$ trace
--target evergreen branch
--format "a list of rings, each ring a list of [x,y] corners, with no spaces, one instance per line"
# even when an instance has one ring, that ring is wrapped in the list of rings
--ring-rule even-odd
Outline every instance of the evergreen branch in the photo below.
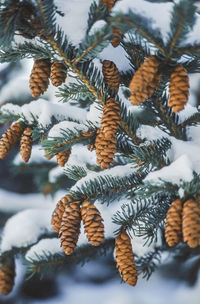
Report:
[[[189,60],[183,63],[182,62],[183,67],[187,70],[188,73],[200,73],[200,58],[196,57],[195,57],[193,58],[192,58]]]
[[[200,112],[198,112],[194,114],[188,118],[183,122],[179,125],[180,127],[184,128],[190,126],[194,126],[200,124]]]
[[[93,136],[95,133],[95,131],[90,129],[88,132],[84,131],[76,130],[76,132],[73,131],[69,129],[64,129],[66,130],[61,130],[61,137],[52,137],[52,139],[44,140],[41,143],[42,147],[49,152],[45,155],[48,156],[53,156],[58,153],[66,150],[70,149],[72,145],[78,142],[82,142],[86,140],[88,140],[88,138]]]
[[[54,255],[47,252],[45,255],[45,252],[42,256],[38,256],[37,259],[27,260],[26,260],[28,264],[27,272],[28,278],[32,277],[34,274],[39,273],[42,275],[47,274],[51,271],[55,271],[55,270],[67,265],[78,264],[84,265],[87,262],[91,259],[97,257],[95,256],[100,256],[105,255],[112,252],[114,248],[114,239],[112,238],[107,238],[100,246],[96,247],[88,244],[77,247],[72,255],[68,256],[64,255],[64,253],[62,254],[54,254]]]
[[[64,102],[68,102],[66,101],[73,100],[80,101],[80,99],[92,101],[94,100],[94,96],[90,91],[84,84],[80,83],[70,83],[70,86],[64,85],[64,86],[59,88],[59,92],[55,93],[57,97],[61,97],[61,101]]]
[[[148,41],[151,43],[164,54],[165,50],[161,34],[159,30],[157,29],[152,29],[151,25],[152,21],[129,10],[128,14],[126,15],[125,15],[121,13],[116,14],[114,17],[110,17],[110,22],[111,20],[112,25],[117,27],[123,32],[131,31],[135,31]]]
[[[142,274],[142,277],[147,279],[148,280],[152,274],[161,262],[161,254],[162,248],[158,247],[157,247],[153,250],[155,251],[150,252],[147,254],[141,257],[136,256],[135,259],[136,266],[139,274]]]
[[[82,178],[86,176],[87,174],[86,169],[85,171],[84,167],[78,166],[72,165],[74,166],[69,166],[66,168],[64,170],[65,175],[69,178],[73,180],[77,181]]]
[[[106,196],[106,198],[112,197],[117,192],[122,192],[126,189],[130,189],[135,188],[141,183],[143,178],[146,176],[147,172],[143,172],[134,170],[134,172],[121,177],[116,176],[112,176],[112,169],[110,169],[110,173],[102,175],[102,172],[96,173],[96,176],[92,175],[91,178],[87,176],[81,180],[81,185],[74,184],[76,185],[69,191],[72,193],[73,197],[80,200],[95,197],[95,198],[99,196],[102,200],[102,196]],[[117,167],[113,168],[114,169]]]
[[[1,63],[6,62],[15,62],[25,58],[34,58],[34,57],[42,59],[43,58],[49,58],[52,56],[51,51],[45,46],[47,45],[41,46],[43,45],[38,45],[34,43],[28,42],[25,41],[23,44],[18,44],[13,47],[11,47],[5,51],[4,50],[0,50],[0,61]]]
[[[103,20],[105,19],[107,14],[107,10],[105,5],[97,4],[96,2],[92,2],[90,7],[88,15],[88,18],[87,25],[88,23],[87,30],[86,34],[89,34],[90,29],[91,29],[95,22],[97,22],[99,20]]]
[[[166,57],[167,61],[174,51],[179,47],[180,43],[186,39],[187,35],[189,32],[193,27],[196,20],[195,13],[196,9],[194,5],[194,1],[192,0],[182,0],[178,2],[180,3],[175,3],[173,9],[171,17],[170,29],[170,33],[168,35],[168,40],[166,45],[166,49],[167,59]]]
[[[166,138],[162,138],[162,139],[157,140],[147,144],[142,144],[138,146],[134,146],[132,153],[130,153],[130,157],[140,165],[143,164],[147,169],[150,165],[152,169],[154,167],[158,167],[160,168],[166,165],[167,160],[165,158],[168,150],[171,146],[171,142]]]
[[[51,0],[36,0],[37,2],[38,8],[38,12],[41,23],[45,36],[51,36],[55,34],[56,28],[56,8],[53,1]]]
[[[107,25],[106,25],[99,31],[91,36],[87,35],[85,39],[78,47],[78,51],[77,49],[76,57],[72,62],[73,65],[77,65],[77,63],[82,63],[86,61],[91,60],[97,57],[97,53],[98,55],[109,43],[109,39],[111,38],[112,32],[111,28]]]
[[[193,43],[195,44],[189,44],[182,46],[184,47],[179,47],[176,51],[176,53],[181,55],[185,54],[191,56],[198,56],[199,58],[200,54],[200,44],[196,42]]]

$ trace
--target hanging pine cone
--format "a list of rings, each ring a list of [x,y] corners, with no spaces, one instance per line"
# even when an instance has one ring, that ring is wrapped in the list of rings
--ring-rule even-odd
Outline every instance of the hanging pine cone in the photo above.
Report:
[[[29,127],[27,127],[24,131],[21,138],[20,143],[20,153],[22,158],[25,163],[28,162],[29,159],[31,155],[32,147],[32,129]]]
[[[67,150],[66,150],[62,152],[57,153],[56,156],[57,162],[59,165],[59,166],[63,167],[68,160],[69,157],[71,152],[71,149]]]
[[[103,109],[103,114],[101,122],[101,126],[102,132],[103,132],[106,139],[110,139],[111,140],[116,138],[116,133],[118,129],[121,124],[120,109],[118,101],[112,98],[111,98],[106,101],[106,103]]]
[[[183,220],[182,224],[183,234],[183,241],[187,243],[189,247],[194,248],[200,245],[200,202],[199,198],[196,202],[192,199],[188,199],[184,204],[183,209]]]
[[[41,59],[39,60],[35,59],[34,62],[33,68],[30,76],[30,80],[29,85],[31,92],[32,97],[37,98],[47,90],[49,83],[50,71],[51,67],[51,63],[49,59]]]
[[[51,66],[51,72],[50,76],[52,84],[57,87],[64,83],[67,75],[67,70],[64,64],[57,62],[53,62]]]
[[[65,210],[66,204],[70,202],[72,199],[73,198],[69,195],[65,195],[61,200],[59,200],[52,214],[51,224],[54,231],[58,233],[60,229],[62,220],[63,214]]]
[[[99,246],[102,241],[103,241],[104,237],[104,229],[103,220],[97,208],[90,202],[86,200],[82,203],[81,214],[84,226],[84,230],[90,243],[95,246]]]
[[[120,79],[120,75],[118,69],[115,64],[114,62],[108,60],[104,60],[103,62],[103,66],[102,70],[104,77],[104,81],[106,85],[107,86],[108,86],[111,93],[114,92],[115,94],[117,93],[119,89]]]
[[[16,122],[7,129],[7,130],[2,136],[0,140],[0,159],[2,159],[6,157],[14,145],[19,139],[23,131],[23,129],[20,123],[18,122]]]
[[[12,290],[14,285],[15,271],[15,262],[13,257],[5,256],[1,256],[0,259],[0,293],[4,295],[8,295]]]
[[[169,100],[168,104],[170,108],[171,107],[173,112],[176,113],[184,109],[184,107],[188,100],[189,92],[189,78],[186,70],[182,65],[178,65],[173,71],[170,77],[169,92]]]
[[[117,236],[115,240],[116,260],[118,270],[123,280],[127,283],[132,286],[135,286],[137,282],[138,275],[136,267],[134,260],[134,255],[133,255],[131,242],[129,237],[125,230],[122,230]]]
[[[112,38],[111,43],[113,47],[117,47],[120,43],[122,35],[121,31],[117,28],[115,27],[112,28],[112,29],[114,37]]]
[[[102,170],[105,169],[110,168],[110,164],[114,161],[114,155],[116,151],[116,138],[113,137],[112,139],[106,139],[104,133],[102,129],[100,128],[97,132],[96,141],[95,139],[95,144],[97,159],[97,164],[100,165]]]
[[[165,232],[165,236],[167,244],[171,247],[177,244],[181,241],[182,235],[182,202],[180,198],[172,202],[172,203],[167,213],[166,223]]]
[[[100,0],[100,4],[103,5],[105,5],[108,11],[110,11],[114,5],[116,1],[117,0]]]
[[[130,100],[133,105],[138,105],[143,102],[148,98],[150,98],[153,94],[159,82],[159,78],[158,71],[159,63],[156,57],[157,56],[149,56],[136,72],[133,77],[131,81],[129,86],[131,93]]]
[[[66,205],[65,210],[63,214],[60,231],[59,230],[59,235],[61,243],[62,248],[66,255],[71,255],[74,250],[76,246],[80,232],[81,213],[80,208],[80,202],[78,201],[74,201]]]

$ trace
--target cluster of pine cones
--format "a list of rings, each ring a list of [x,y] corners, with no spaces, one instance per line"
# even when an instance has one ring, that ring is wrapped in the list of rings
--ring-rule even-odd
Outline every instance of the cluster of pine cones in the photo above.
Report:
[[[77,244],[78,239],[80,232],[80,228],[81,220],[83,221],[84,229],[88,240],[91,244],[95,246],[99,246],[104,239],[104,229],[103,220],[100,213],[96,207],[88,200],[80,201],[74,201],[72,195],[66,195],[58,202],[54,211],[53,211],[51,223],[54,231],[58,233],[60,238],[61,246],[66,255],[72,254]],[[124,281],[133,286],[135,286],[137,281],[137,276],[138,276],[134,260],[130,238],[124,229],[122,229],[116,238],[116,261],[119,272]]]
[[[159,62],[156,56],[149,56],[136,72],[133,77],[130,83],[129,87],[131,91],[131,95],[130,100],[133,105],[138,105],[145,101],[148,98],[152,97],[159,83],[161,75],[159,73]],[[173,70],[170,76],[169,87],[169,97],[168,106],[171,107],[173,112],[176,113],[184,109],[184,107],[188,100],[189,92],[189,80],[187,72],[185,68],[179,63]]]
[[[20,153],[22,158],[24,162],[28,162],[29,159],[31,155],[32,147],[32,128],[28,127],[24,128],[20,122],[16,122],[8,128],[6,132],[2,135],[2,137],[0,140],[0,159],[4,159],[8,154],[14,145],[19,139],[20,141]]]
[[[37,98],[47,90],[49,83],[49,78],[50,78],[53,85],[57,87],[61,85],[65,81],[67,74],[67,70],[64,64],[57,62],[55,62],[51,63],[50,59],[35,59],[32,71],[30,77],[29,85],[30,87],[32,97]]]
[[[197,200],[189,199],[183,203],[181,199],[179,198],[173,201],[167,213],[166,221],[165,234],[166,241],[169,246],[174,246],[179,243],[183,238],[183,241],[187,243],[189,247],[194,248],[200,245],[200,197],[198,197]]]

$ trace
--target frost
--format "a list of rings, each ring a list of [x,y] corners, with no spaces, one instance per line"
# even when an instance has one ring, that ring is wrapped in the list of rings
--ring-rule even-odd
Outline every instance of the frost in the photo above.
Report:
[[[150,182],[151,184],[155,184],[157,185],[162,183],[162,181],[170,182],[174,184],[178,184],[183,180],[189,182],[193,179],[193,168],[191,160],[189,159],[187,155],[182,155],[182,156],[168,166],[165,167],[159,170],[157,170],[148,174],[146,178],[145,177],[144,182]]]

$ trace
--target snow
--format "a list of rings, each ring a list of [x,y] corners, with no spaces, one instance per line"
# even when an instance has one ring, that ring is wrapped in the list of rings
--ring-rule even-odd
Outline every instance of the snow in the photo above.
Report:
[[[10,104],[10,103],[7,104],[2,107],[1,110],[3,114],[9,112],[15,114],[19,114],[25,118],[29,124],[35,123],[34,122],[34,120],[37,119],[38,123],[44,127],[46,127],[51,124],[51,121],[53,117],[59,121],[61,121],[65,119],[71,119],[82,122],[86,120],[86,110],[78,108],[77,107],[75,112],[74,107],[68,104],[52,103],[51,102],[41,98],[33,101],[28,104],[23,105],[22,107]]]
[[[168,166],[166,166],[159,170],[154,171],[149,173],[144,180],[144,182],[149,182],[152,184],[162,184],[162,181],[170,182],[174,184],[179,184],[182,180],[189,182],[192,180],[193,176],[193,166],[191,161],[188,156],[185,154],[181,156],[177,159],[177,160],[173,162]]]
[[[48,179],[49,177],[49,182],[52,183],[56,183],[57,179],[64,174],[63,169],[62,167],[58,166],[56,166],[56,167],[50,170],[49,172]]]
[[[31,262],[33,260],[38,260],[38,257],[45,257],[45,254],[51,255],[58,254],[63,254],[63,252],[60,246],[60,242],[59,238],[46,238],[39,241],[39,242],[30,248],[27,252],[25,256],[26,260],[30,261]]]
[[[87,114],[87,120],[91,122],[97,127],[99,128],[100,126],[102,115],[103,111],[102,113],[102,107],[100,107],[99,103],[95,102],[93,102],[90,107],[89,112]]]
[[[3,231],[1,243],[1,252],[9,251],[15,247],[19,248],[28,246],[32,244],[37,241],[40,236],[45,233],[52,231],[51,226],[51,219],[52,209],[43,210],[39,209],[27,209],[29,210],[22,211],[11,217],[6,223]]]

